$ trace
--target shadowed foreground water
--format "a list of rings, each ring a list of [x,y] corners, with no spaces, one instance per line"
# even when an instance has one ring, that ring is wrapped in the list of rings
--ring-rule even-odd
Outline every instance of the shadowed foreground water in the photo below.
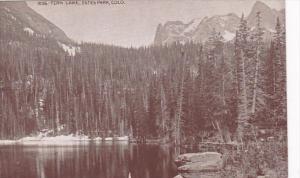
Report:
[[[173,162],[174,158],[174,149],[168,146],[148,145],[120,144],[88,144],[84,145],[62,146],[0,146],[0,177],[3,178],[128,178],[129,172],[130,172],[132,178],[173,178],[176,174],[176,167]]]

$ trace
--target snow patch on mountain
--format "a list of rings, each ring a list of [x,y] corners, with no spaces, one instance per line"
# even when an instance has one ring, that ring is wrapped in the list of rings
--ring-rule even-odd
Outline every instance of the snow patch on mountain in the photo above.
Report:
[[[226,30],[225,31],[223,36],[226,42],[227,41],[231,41],[233,38],[234,40],[235,34],[230,32]]]
[[[35,34],[34,33],[34,32],[31,28],[27,27],[26,26],[23,30],[26,32],[27,32],[31,35]]]
[[[11,12],[9,8],[5,7],[4,8],[7,12]]]
[[[171,25],[166,27],[167,31],[171,31],[175,34],[180,34],[184,27],[181,25],[177,24],[173,24]]]
[[[230,20],[229,19],[229,17],[227,16],[221,16],[220,18],[224,21]]]
[[[185,29],[183,33],[190,33],[195,31],[199,25],[202,20],[202,19],[199,18],[197,19],[192,20],[192,21],[186,29]]]
[[[79,49],[81,48],[77,47],[71,45],[67,45],[63,43],[59,42],[58,41],[59,46],[66,52],[71,56],[76,56],[74,55],[81,50]]]
[[[9,14],[10,18],[16,21],[17,20],[16,17],[15,17],[11,14]]]
[[[16,21],[16,17],[12,15],[10,9],[6,7],[3,9],[7,12],[4,12],[6,15],[15,21]]]
[[[275,33],[276,31],[276,30],[269,28],[267,30],[272,33]]]

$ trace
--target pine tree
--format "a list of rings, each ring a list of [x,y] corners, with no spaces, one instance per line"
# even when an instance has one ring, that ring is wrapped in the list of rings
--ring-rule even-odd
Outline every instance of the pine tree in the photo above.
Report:
[[[195,129],[194,125],[195,127],[194,121],[192,115],[191,109],[192,101],[191,95],[193,91],[192,82],[192,77],[190,73],[189,64],[190,66],[188,59],[186,62],[185,70],[184,84],[183,89],[183,93],[182,112],[182,131],[185,139],[186,138],[192,136],[193,136]]]
[[[257,105],[259,104],[263,105],[264,95],[262,92],[262,90],[261,86],[263,83],[261,75],[262,75],[261,68],[262,62],[265,62],[260,59],[262,59],[263,43],[263,34],[264,34],[263,30],[261,26],[261,12],[257,12],[256,16],[257,20],[257,22],[254,36],[255,46],[255,53],[254,60],[255,58],[254,67],[255,65],[254,72],[253,92],[252,99],[251,114],[254,115],[257,109]],[[260,101],[261,102],[257,104],[258,101]]]
[[[174,135],[175,145],[179,145],[181,144],[182,126],[182,118],[184,114],[183,105],[184,107],[184,97],[185,91],[184,93],[185,84],[186,68],[186,56],[184,51],[182,49],[181,54],[183,60],[181,68],[181,73],[180,80],[178,86],[178,98],[176,104],[175,118],[174,129]]]
[[[275,94],[274,98],[275,106],[276,106],[275,111],[277,117],[276,122],[280,122],[280,120],[286,120],[286,71],[286,66],[285,45],[285,30],[283,29],[279,19],[278,17],[275,29],[276,31],[274,35],[274,55],[275,77],[274,75],[275,81],[274,90]]]
[[[158,117],[157,119],[159,112],[159,105],[158,94],[157,96],[158,89],[156,84],[155,81],[152,81],[150,85],[149,94],[148,114],[147,112],[148,116],[147,121],[148,132],[147,132],[149,136],[153,137],[157,137],[158,135],[158,129],[157,125]]]
[[[205,116],[206,110],[205,93],[206,95],[204,88],[205,90],[205,67],[204,54],[203,47],[201,44],[201,46],[198,53],[198,72],[196,77],[195,80],[194,96],[193,109],[194,109],[193,114],[193,119],[195,123],[197,132],[202,139],[203,141],[204,133],[200,133],[207,130],[208,126],[210,123],[206,116]]]
[[[249,35],[249,29],[247,25],[247,21],[244,19],[244,15],[243,14],[241,20],[240,24],[238,32],[237,30],[235,45],[235,57],[237,61],[237,72],[238,94],[238,117],[237,121],[238,125],[237,130],[237,137],[238,141],[243,141],[244,133],[245,128],[248,122],[248,101],[247,97],[246,74],[245,57],[246,58],[248,50],[247,48]]]

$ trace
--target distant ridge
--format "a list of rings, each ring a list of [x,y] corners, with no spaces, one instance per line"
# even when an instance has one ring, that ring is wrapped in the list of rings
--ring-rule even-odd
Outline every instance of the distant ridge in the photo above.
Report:
[[[184,43],[191,41],[197,43],[205,42],[208,38],[210,34],[213,29],[221,33],[225,40],[226,41],[231,41],[235,36],[236,31],[240,21],[240,17],[233,13],[231,13],[224,15],[217,15],[210,17],[205,17],[202,19],[192,19],[189,23],[185,24],[180,21],[167,21],[164,25],[160,24],[158,25],[154,39],[154,45],[161,45],[170,44],[175,42]],[[256,14],[259,10],[261,12],[262,20],[262,25],[265,29],[267,35],[268,34],[274,31],[277,17],[283,22],[285,21],[285,10],[283,9],[279,11],[272,9],[261,1],[257,1],[253,6],[251,12],[246,18],[250,27],[254,27],[256,23]]]
[[[5,17],[9,16],[9,17],[13,18],[13,23],[18,23],[18,25],[22,25],[24,29],[28,31],[30,33],[34,33],[38,34],[42,36],[46,36],[50,38],[52,38],[63,43],[69,44],[73,44],[74,42],[70,39],[67,36],[62,30],[42,16],[29,7],[26,2],[19,1],[16,1],[12,2],[0,2],[0,15],[4,16]]]

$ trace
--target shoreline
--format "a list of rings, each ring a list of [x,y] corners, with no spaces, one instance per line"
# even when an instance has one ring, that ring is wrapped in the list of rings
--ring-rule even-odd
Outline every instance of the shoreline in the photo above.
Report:
[[[103,138],[99,137],[91,138],[85,135],[77,135],[69,134],[71,135],[66,135],[52,136],[54,137],[48,136],[41,136],[41,135],[29,137],[24,137],[20,139],[16,140],[7,140],[9,139],[4,140],[0,140],[0,146],[5,145],[55,145],[70,145],[86,143],[86,144],[91,143],[111,143],[115,142],[120,143],[130,143],[129,138],[128,136],[116,137],[109,137]]]

